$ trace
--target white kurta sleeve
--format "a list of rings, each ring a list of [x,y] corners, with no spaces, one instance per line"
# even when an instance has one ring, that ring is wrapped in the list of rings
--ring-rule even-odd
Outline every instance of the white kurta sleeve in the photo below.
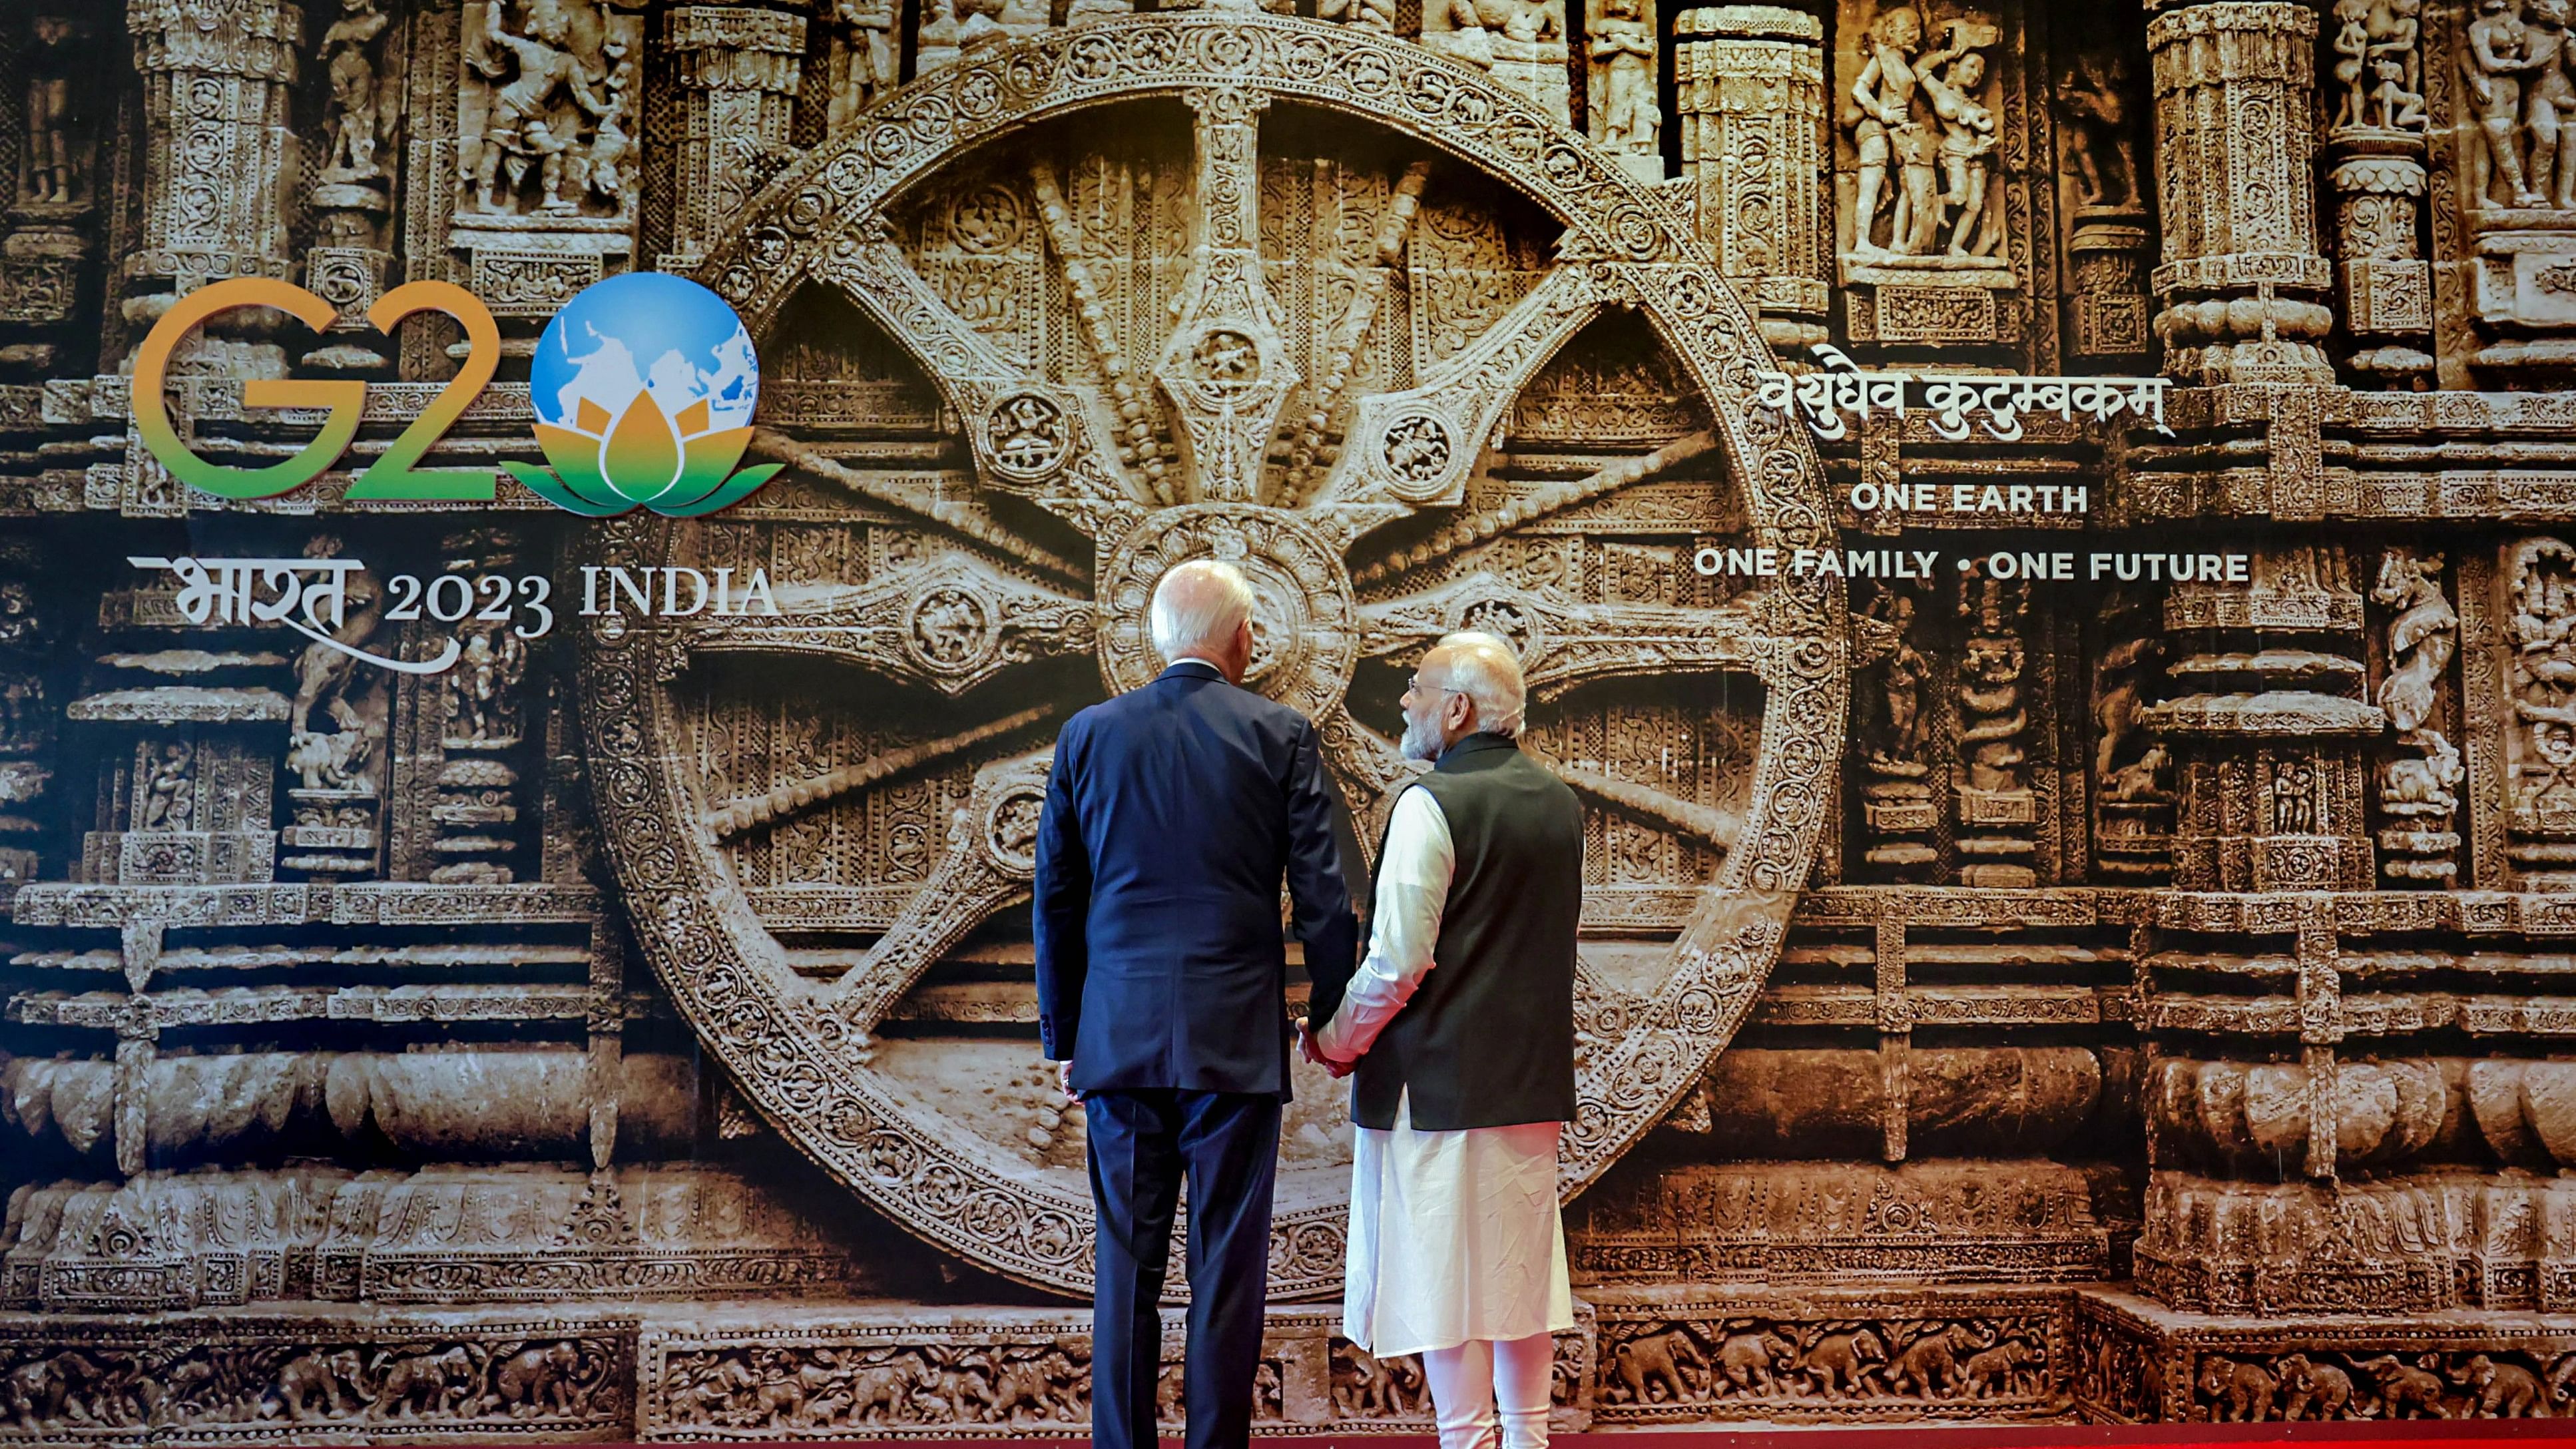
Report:
[[[1405,1005],[1434,964],[1433,955],[1455,862],[1454,845],[1443,813],[1427,789],[1404,790],[1395,804],[1378,871],[1369,948],[1332,1019],[1323,1026],[1316,1043],[1323,1055],[1335,1061],[1352,1061],[1366,1053],[1387,1022]]]

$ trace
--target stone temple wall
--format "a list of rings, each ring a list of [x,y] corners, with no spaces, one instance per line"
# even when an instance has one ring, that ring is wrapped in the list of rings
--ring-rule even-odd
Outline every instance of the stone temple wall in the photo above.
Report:
[[[1387,737],[1410,658],[1450,628],[1508,635],[1533,681],[1529,741],[1587,802],[1581,1100],[1563,1166],[1582,1327],[1561,1341],[1563,1422],[2324,1419],[2576,1413],[2576,842],[2576,53],[2566,0],[1713,5],[1633,0],[1322,0],[1133,10],[1130,0],[126,0],[8,0],[0,28],[0,1442],[821,1438],[1074,1430],[1087,1416],[1089,1230],[1081,1128],[1037,1058],[1026,902],[1048,745],[1068,712],[1151,675],[1141,604],[1173,561],[1234,558],[1262,595],[1253,685],[1315,717],[1362,852],[1406,772]],[[538,460],[528,375],[543,324],[589,282],[639,268],[692,274],[726,297],[760,340],[759,495],[702,519],[576,518],[500,472]],[[1278,1433],[1429,1425],[1421,1370],[1336,1337],[1348,1123],[1319,1075],[1289,1112],[1259,1417]],[[140,441],[133,352],[179,297],[239,276],[298,282],[338,311],[320,333],[273,311],[221,313],[172,358],[164,405],[198,457],[252,469],[303,447],[317,416],[253,404],[254,382],[365,382],[355,447],[312,485],[259,502],[192,492]],[[356,560],[336,643],[421,670],[379,668],[270,617],[195,623],[162,557]],[[1914,407],[1817,431],[1761,400],[1776,367],[1824,390],[1844,368],[1914,373]],[[406,447],[494,500],[382,504],[347,497],[359,469]],[[430,314],[378,331],[373,301],[414,280],[462,284],[498,319],[491,345]],[[442,429],[437,398],[497,355],[497,379]],[[1763,547],[1835,568],[1725,567]]]

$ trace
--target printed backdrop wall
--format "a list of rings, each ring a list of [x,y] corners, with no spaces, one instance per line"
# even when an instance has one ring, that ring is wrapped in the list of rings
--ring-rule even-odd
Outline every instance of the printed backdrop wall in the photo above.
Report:
[[[1260,596],[1250,684],[1318,721],[1361,870],[1407,773],[1395,700],[1419,651],[1459,627],[1510,639],[1534,696],[1527,743],[1587,806],[1579,1097],[1561,1172],[1582,1328],[1560,1340],[1559,1421],[1599,1429],[1708,1421],[2219,1420],[2524,1416],[2576,1412],[2576,998],[2576,139],[2565,0],[2208,0],[2121,8],[1858,1],[1663,9],[1652,0],[1303,0],[1132,10],[1130,0],[138,0],[113,8],[20,0],[0,25],[0,1443],[556,1436],[678,1440],[1079,1433],[1087,1418],[1091,1233],[1083,1124],[1037,1055],[1027,898],[1051,741],[1072,711],[1153,677],[1144,602],[1177,561],[1232,559]],[[1337,1336],[1350,1133],[1339,1089],[1303,1066],[1286,1128],[1257,1416],[1263,1433],[1429,1428],[1422,1370]]]

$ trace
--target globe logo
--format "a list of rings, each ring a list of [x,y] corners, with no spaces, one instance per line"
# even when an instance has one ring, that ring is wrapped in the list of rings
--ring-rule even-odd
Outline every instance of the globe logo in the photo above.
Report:
[[[504,464],[520,482],[558,506],[589,517],[610,517],[641,506],[674,518],[704,515],[741,500],[782,470],[776,463],[733,471],[749,441],[758,388],[758,366],[751,340],[738,315],[717,295],[687,278],[641,271],[610,276],[581,290],[548,324],[539,339],[530,374],[536,438],[553,469],[518,463]]]

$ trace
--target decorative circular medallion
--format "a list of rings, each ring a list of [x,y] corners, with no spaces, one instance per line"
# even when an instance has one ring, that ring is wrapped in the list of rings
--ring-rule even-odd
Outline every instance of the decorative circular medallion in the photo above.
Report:
[[[1037,832],[1043,804],[1043,788],[1032,785],[1018,785],[999,795],[991,809],[984,815],[983,830],[986,845],[998,861],[1018,875],[1034,876]]]
[[[959,199],[950,213],[950,235],[960,249],[980,256],[1005,252],[1020,243],[1025,233],[1024,214],[1016,194],[999,186],[987,186],[971,191]]]
[[[934,672],[961,673],[979,663],[995,643],[991,619],[985,602],[969,591],[954,587],[939,587],[922,594],[912,605],[904,642],[923,665]]]
[[[1061,469],[1069,453],[1069,435],[1063,409],[1050,398],[1035,392],[1014,392],[996,401],[985,416],[985,439],[995,473],[1012,482],[1031,483],[1042,481]]]
[[[1396,418],[1383,432],[1378,457],[1390,476],[1390,488],[1397,496],[1414,502],[1436,495],[1453,462],[1454,447],[1447,423],[1429,413],[1414,413]]]
[[[1201,336],[1190,353],[1191,381],[1209,396],[1222,401],[1241,396],[1260,380],[1261,368],[1257,342],[1243,332],[1227,328],[1215,328]]]
[[[1530,736],[1586,799],[1596,837],[1623,862],[1589,890],[1577,1011],[1579,1108],[1563,1143],[1565,1191],[1591,1183],[1698,1081],[1762,990],[1823,827],[1847,706],[1849,638],[1835,582],[1786,579],[1723,610],[1635,604],[1636,571],[1712,532],[1783,550],[1834,543],[1822,474],[1808,433],[1753,403],[1772,354],[1678,211],[1523,98],[1406,40],[1286,16],[1201,9],[1121,18],[984,47],[882,98],[839,140],[789,164],[710,253],[700,274],[767,340],[796,318],[795,382],[892,400],[880,414],[775,421],[790,468],[757,498],[712,519],[615,518],[583,533],[592,563],[641,568],[766,563],[784,615],[727,622],[726,651],[772,651],[782,668],[699,668],[711,631],[647,618],[598,619],[583,635],[588,778],[640,949],[709,1054],[778,1132],[892,1221],[979,1267],[1072,1295],[1090,1290],[1093,1227],[1079,1112],[1030,1130],[1056,1098],[1037,1054],[1024,913],[1052,741],[1073,710],[1160,673],[1145,621],[1154,582],[1184,559],[1222,557],[1242,566],[1258,596],[1251,686],[1310,715],[1342,799],[1365,818],[1411,775],[1392,742],[1404,670],[1440,634],[1465,624],[1508,637],[1555,677],[1531,706]],[[1624,309],[1642,320],[1719,451],[1630,510],[1619,495],[1642,471],[1576,475],[1471,471],[1478,442],[1597,323]],[[1317,368],[1311,353],[1351,316],[1321,286],[1280,283],[1231,234],[1318,252],[1378,229],[1470,271],[1558,247],[1561,257],[1500,315],[1464,308],[1399,264],[1351,353],[1405,365]],[[1351,1157],[1344,1091],[1301,1064],[1283,1132],[1270,1291],[1285,1301],[1339,1291]],[[1051,313],[1039,347],[1019,311],[977,304],[999,274],[1037,278]],[[912,362],[891,384],[884,348],[812,341],[852,307]],[[1293,216],[1266,216],[1265,150],[1303,181]],[[1191,115],[1198,165],[1173,176],[1163,124],[1222,89]],[[1385,200],[1406,184],[1422,192],[1411,243]]]
[[[1315,718],[1339,704],[1357,655],[1353,604],[1347,572],[1332,550],[1284,511],[1253,505],[1186,506],[1149,516],[1109,554],[1100,572],[1098,593],[1105,616],[1097,636],[1102,678],[1110,692],[1123,692],[1149,682],[1166,667],[1151,641],[1146,619],[1154,586],[1170,568],[1193,559],[1214,558],[1241,568],[1255,593],[1254,656],[1245,683]]]

